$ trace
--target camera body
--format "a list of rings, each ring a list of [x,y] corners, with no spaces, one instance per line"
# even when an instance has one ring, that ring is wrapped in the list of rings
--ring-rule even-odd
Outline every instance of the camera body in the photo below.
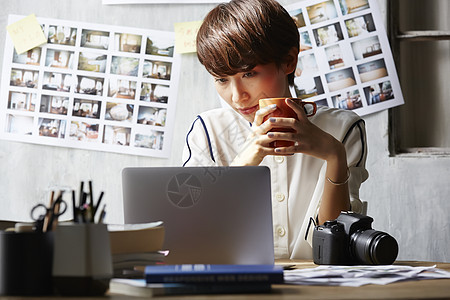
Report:
[[[386,233],[372,229],[373,218],[352,212],[342,212],[336,220],[326,221],[324,225],[316,226],[313,233],[313,259],[315,264],[340,265],[369,265],[392,264],[396,259],[398,252],[398,246],[397,242],[393,237]]]

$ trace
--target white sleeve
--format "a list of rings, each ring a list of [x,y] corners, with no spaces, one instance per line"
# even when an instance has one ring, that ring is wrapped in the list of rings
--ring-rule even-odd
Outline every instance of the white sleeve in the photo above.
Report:
[[[361,185],[368,177],[368,172],[366,169],[367,147],[365,125],[363,120],[359,120],[358,122],[354,123],[342,141],[346,149],[347,155],[347,160],[350,178],[349,179],[348,185],[350,197],[351,209],[357,213],[361,213],[363,208],[359,195],[359,190]]]
[[[183,166],[215,166],[216,164],[214,160],[213,152],[209,135],[204,122],[202,118],[199,115],[194,121],[186,137],[186,142],[183,151],[182,159],[183,161]]]

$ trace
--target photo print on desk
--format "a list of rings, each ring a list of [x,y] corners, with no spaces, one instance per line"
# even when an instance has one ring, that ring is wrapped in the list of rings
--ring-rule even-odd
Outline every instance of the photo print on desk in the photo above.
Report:
[[[305,0],[285,7],[294,20],[298,28],[300,36],[300,52],[292,92],[296,97],[313,101],[320,105],[350,110],[362,116],[403,104],[404,102],[387,35],[384,28],[383,20],[378,8],[376,0]]]
[[[173,133],[179,74],[180,55],[175,52],[175,34],[170,32],[41,18],[37,18],[47,39],[47,43],[18,55],[10,38],[7,34],[4,54],[1,99],[5,99],[0,105],[0,138],[9,140],[75,148],[160,157],[169,157]],[[24,17],[10,14],[8,21],[10,25]]]

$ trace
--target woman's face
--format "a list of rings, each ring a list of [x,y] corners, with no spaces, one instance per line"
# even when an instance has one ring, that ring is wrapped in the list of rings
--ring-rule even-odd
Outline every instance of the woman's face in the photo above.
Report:
[[[275,63],[265,65],[258,65],[250,71],[246,72],[241,72],[234,75],[222,77],[215,77],[215,86],[218,93],[231,107],[245,118],[248,122],[253,122],[256,112],[259,108],[259,99],[273,97],[291,97],[288,84],[287,75],[293,70],[288,70],[286,65],[277,66]]]

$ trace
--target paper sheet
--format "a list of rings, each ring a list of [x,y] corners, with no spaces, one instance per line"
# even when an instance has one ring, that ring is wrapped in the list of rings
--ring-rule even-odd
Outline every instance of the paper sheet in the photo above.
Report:
[[[437,279],[442,278],[450,279],[450,272],[436,268],[436,266],[423,267],[401,266],[394,265],[358,266],[335,266],[323,265],[315,268],[288,270],[284,270],[284,275],[285,283],[291,284],[306,285],[348,286],[355,287],[371,284],[384,285],[395,282],[410,280]]]
[[[16,50],[18,54],[22,54],[24,52],[41,45],[47,42],[43,31],[37,20],[36,15],[32,14],[28,16],[7,26],[7,30],[12,40]]]
[[[198,30],[202,23],[202,21],[194,21],[192,22],[188,22],[176,23],[174,24],[175,36],[175,46],[177,53],[187,53],[196,52],[196,38]]]

